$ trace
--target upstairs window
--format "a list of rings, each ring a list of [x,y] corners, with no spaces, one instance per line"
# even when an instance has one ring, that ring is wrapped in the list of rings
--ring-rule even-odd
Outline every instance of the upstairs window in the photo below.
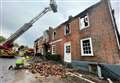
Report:
[[[53,41],[55,39],[56,33],[54,30],[52,37]]]
[[[93,53],[92,42],[91,38],[84,38],[86,39],[82,39],[81,42],[81,56],[93,56]]]
[[[80,30],[85,28],[89,27],[89,20],[88,15],[83,16],[85,17],[80,18]]]
[[[67,24],[64,29],[64,33],[65,35],[69,35],[71,33],[69,24]]]

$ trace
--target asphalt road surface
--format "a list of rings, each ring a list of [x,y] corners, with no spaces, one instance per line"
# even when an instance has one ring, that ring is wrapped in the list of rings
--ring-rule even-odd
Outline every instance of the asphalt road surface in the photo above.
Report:
[[[75,78],[68,78],[61,80],[55,79],[54,77],[46,79],[40,80],[36,79],[34,74],[32,74],[27,70],[8,70],[8,67],[11,65],[15,65],[15,63],[16,59],[20,58],[22,57],[16,57],[18,58],[10,58],[12,59],[8,58],[0,58],[0,83],[90,83],[88,82],[87,82],[81,79]]]
[[[35,80],[37,79],[33,79],[35,78],[31,76],[33,75],[29,75],[32,73],[30,73],[26,70],[8,70],[8,67],[11,65],[15,65],[15,63],[16,59],[21,58],[19,57],[15,58],[0,58],[0,83],[39,83]]]

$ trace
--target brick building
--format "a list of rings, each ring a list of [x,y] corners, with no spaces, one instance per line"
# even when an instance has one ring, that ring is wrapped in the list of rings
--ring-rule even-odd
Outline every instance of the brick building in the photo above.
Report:
[[[61,55],[61,58],[66,62],[70,62],[73,60],[88,61],[93,62],[104,63],[108,63],[113,64],[120,63],[120,37],[119,33],[117,29],[116,23],[115,21],[113,12],[110,5],[109,0],[102,0],[94,5],[93,5],[74,17],[70,16],[68,20],[57,27],[53,29],[54,28],[49,28],[49,30],[47,30],[47,38],[44,34],[41,41],[41,38],[36,41],[35,42],[35,49],[41,45],[43,45],[43,43],[46,43],[46,38],[48,39],[47,44],[48,42],[50,46],[49,50],[50,50],[52,54],[57,54]],[[41,44],[39,45],[37,45],[36,42],[38,42]],[[40,49],[44,49],[42,48],[37,48]],[[41,42],[42,40],[44,42]]]
[[[44,41],[43,40],[43,36],[41,36],[41,37],[35,40],[34,43],[34,50],[35,54],[38,53],[44,54],[43,53],[43,45]]]

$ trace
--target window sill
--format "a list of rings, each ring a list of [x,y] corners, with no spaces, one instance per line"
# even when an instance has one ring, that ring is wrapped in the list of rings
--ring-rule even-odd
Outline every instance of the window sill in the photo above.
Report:
[[[91,26],[87,26],[83,28],[80,28],[80,31],[86,29],[90,27]]]
[[[66,36],[70,36],[72,34],[70,33],[68,34],[64,35]]]
[[[56,53],[51,53],[52,55],[56,55]]]
[[[89,57],[90,56],[91,57],[95,55],[91,54],[82,54],[81,56],[85,57]]]

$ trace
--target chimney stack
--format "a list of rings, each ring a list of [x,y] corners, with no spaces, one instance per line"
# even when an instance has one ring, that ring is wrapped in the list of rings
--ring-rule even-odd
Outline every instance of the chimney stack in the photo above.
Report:
[[[73,17],[71,14],[68,18],[68,20],[71,20]]]

